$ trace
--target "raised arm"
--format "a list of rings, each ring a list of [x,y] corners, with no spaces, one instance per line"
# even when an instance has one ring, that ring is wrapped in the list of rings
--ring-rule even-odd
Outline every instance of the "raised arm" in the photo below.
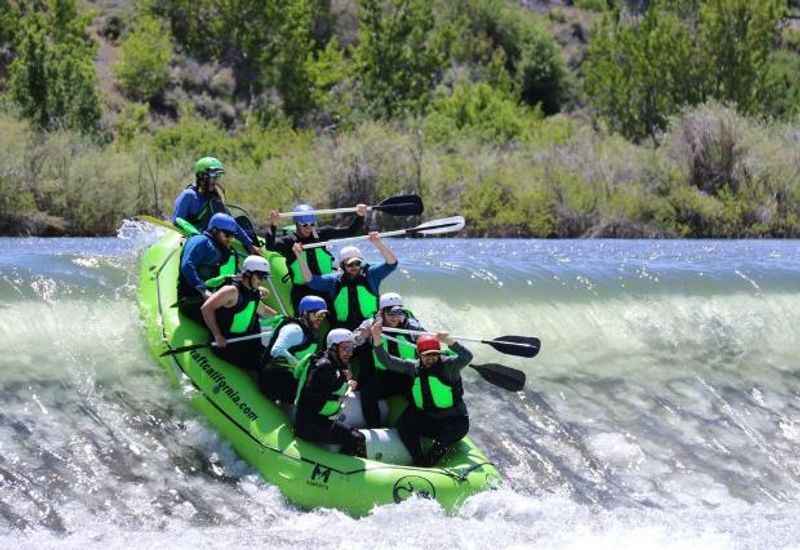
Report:
[[[416,372],[417,362],[397,358],[388,354],[382,345],[382,321],[378,319],[372,325],[370,330],[372,337],[373,350],[381,363],[382,363],[390,370],[410,376],[414,376]]]
[[[363,234],[364,223],[367,210],[367,205],[360,203],[357,207],[356,215],[350,225],[346,227],[325,226],[318,228],[318,233],[319,239],[323,241],[340,238],[344,238]]]
[[[297,242],[293,245],[292,249],[298,262],[300,266],[303,278],[303,283],[306,284],[310,282],[312,278],[312,274],[305,260],[305,256],[303,253],[303,248],[301,243]]]
[[[382,240],[378,232],[373,231],[369,233],[369,240],[381,254],[388,265],[392,265],[397,264],[397,258],[393,252]]]
[[[473,360],[473,354],[466,348],[449,336],[448,332],[438,332],[435,337],[448,346],[457,355],[442,358],[442,364],[446,374],[449,376],[455,376]]]

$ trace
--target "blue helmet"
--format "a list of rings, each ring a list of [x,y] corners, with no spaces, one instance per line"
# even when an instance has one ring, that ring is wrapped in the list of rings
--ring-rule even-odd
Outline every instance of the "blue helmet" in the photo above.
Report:
[[[297,215],[293,217],[294,224],[312,224],[316,223],[316,216],[313,214],[306,214],[302,215]],[[305,204],[299,204],[295,206],[293,211],[298,212],[302,212],[313,211],[314,209],[311,205]]]
[[[212,216],[208,225],[208,230],[218,230],[225,231],[229,233],[236,233],[238,229],[238,225],[234,218],[228,214],[222,213],[217,213]]]
[[[306,313],[318,311],[327,311],[327,305],[324,299],[318,296],[308,295],[301,299],[298,305],[298,311],[301,315]]]

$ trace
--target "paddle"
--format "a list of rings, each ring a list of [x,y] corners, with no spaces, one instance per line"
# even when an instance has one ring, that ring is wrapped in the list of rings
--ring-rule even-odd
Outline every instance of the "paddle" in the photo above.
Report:
[[[419,215],[423,212],[424,208],[421,198],[417,195],[398,195],[387,198],[377,205],[368,206],[368,211],[377,210],[393,216],[408,216]],[[343,208],[325,209],[318,209],[309,211],[297,212],[285,212],[279,213],[279,217],[290,217],[302,215],[312,215],[333,214],[353,212],[357,212],[357,207],[341,207]]]
[[[489,363],[480,365],[470,364],[469,366],[477,370],[482,378],[488,382],[509,391],[519,391],[524,388],[526,377],[525,373],[504,365],[495,363]],[[381,336],[396,343],[410,346],[414,345],[410,343],[384,334]]]
[[[178,232],[180,230],[170,222],[148,215],[138,215],[134,217],[135,220],[148,223]]]
[[[499,352],[509,355],[527,358],[533,358],[538,354],[541,346],[540,340],[535,337],[530,337],[509,335],[490,340],[459,336],[451,336],[453,339],[463,341],[481,343],[489,345]],[[382,331],[403,334],[416,335],[427,334],[434,334],[430,332],[384,327]]]
[[[160,354],[161,357],[174,355],[197,349],[212,347],[217,347],[215,342],[208,342],[204,343],[194,344],[168,350]],[[235,338],[227,339],[227,345],[259,338],[264,334],[270,332],[259,332],[259,333]]]
[[[464,218],[460,216],[433,220],[412,228],[383,232],[379,233],[379,237],[388,237],[413,234],[430,235],[434,235],[450,233],[459,231],[464,228],[465,224]],[[307,249],[321,247],[333,244],[369,239],[369,235],[357,236],[312,243],[303,245],[303,249]]]
[[[524,372],[496,363],[481,364],[483,365],[470,364],[469,366],[477,370],[483,379],[492,384],[507,390],[514,392],[523,390],[526,380],[526,376]]]

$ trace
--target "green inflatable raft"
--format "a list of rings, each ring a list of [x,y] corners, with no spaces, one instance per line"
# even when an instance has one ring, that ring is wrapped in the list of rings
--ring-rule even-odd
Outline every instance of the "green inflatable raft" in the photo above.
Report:
[[[209,340],[207,329],[179,316],[176,306],[179,263],[184,238],[175,231],[169,232],[146,250],[141,261],[139,302],[149,348],[175,384],[193,384],[192,402],[232,445],[241,457],[258,470],[265,480],[278,486],[290,501],[303,508],[332,507],[356,516],[367,514],[374,506],[405,500],[413,495],[436,499],[446,510],[452,510],[472,494],[494,487],[501,480],[497,470],[469,438],[463,439],[441,464],[433,468],[422,468],[343,455],[296,438],[287,412],[262,395],[250,375],[215,356],[208,348],[161,357],[163,351]],[[285,261],[278,254],[271,254],[272,282],[283,304],[289,305],[288,290],[281,280],[286,271]],[[396,418],[405,404],[400,400],[392,403],[391,417]]]

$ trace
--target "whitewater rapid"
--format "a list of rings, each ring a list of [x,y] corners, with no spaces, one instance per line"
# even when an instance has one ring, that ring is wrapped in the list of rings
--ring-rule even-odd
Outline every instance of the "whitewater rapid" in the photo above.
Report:
[[[470,372],[465,387],[474,438],[507,479],[503,489],[473,497],[453,517],[420,499],[378,509],[358,521],[330,509],[304,513],[286,502],[277,489],[263,482],[193,410],[180,390],[169,385],[144,345],[135,299],[138,254],[158,233],[131,223],[114,239],[0,239],[0,548],[233,547],[237,546],[371,548],[444,547],[634,548],[800,548],[800,382],[797,350],[800,333],[800,248],[796,241],[579,241],[423,240],[392,241],[402,264],[383,289],[401,292],[424,323],[466,335],[532,334],[543,339],[541,356],[526,362],[475,346],[479,361],[500,361],[528,373],[527,390],[514,395],[489,385]]]

